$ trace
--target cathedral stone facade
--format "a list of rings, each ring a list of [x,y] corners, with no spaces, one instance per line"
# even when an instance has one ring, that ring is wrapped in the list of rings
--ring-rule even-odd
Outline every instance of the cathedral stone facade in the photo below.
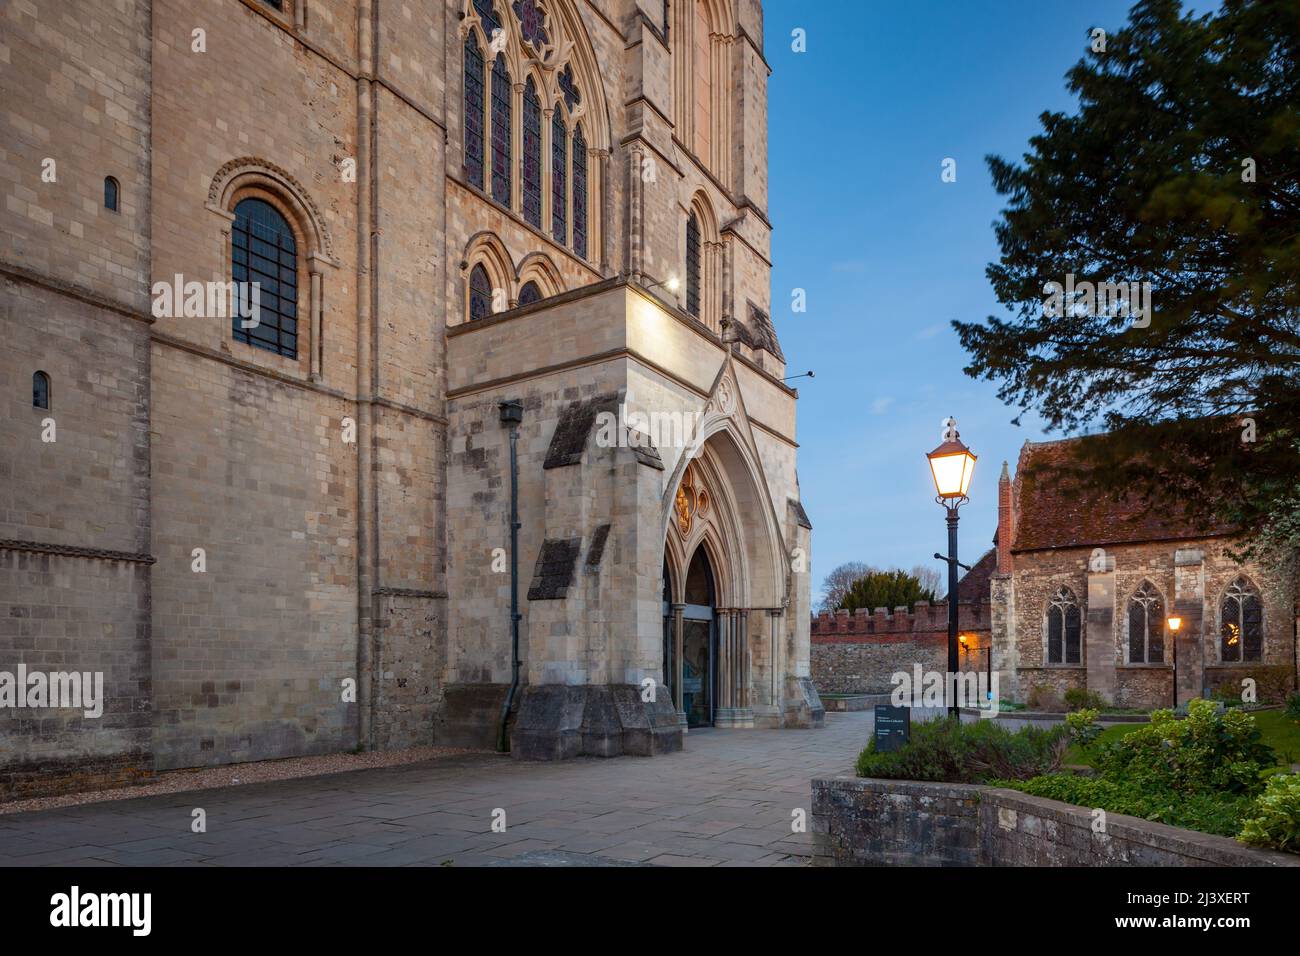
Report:
[[[1036,709],[1059,709],[1071,688],[1095,692],[1105,703],[1124,708],[1171,707],[1222,692],[1276,702],[1297,683],[1297,570],[1265,559],[1238,563],[1232,556],[1243,544],[1227,526],[1191,527],[1169,506],[1128,499],[1113,500],[1064,486],[1041,468],[1069,464],[1074,440],[1024,444],[1014,479],[1004,465],[1000,480],[996,571],[991,578],[993,665],[999,674],[1001,694]]]
[[[0,707],[0,789],[110,783],[155,770],[346,750],[433,744],[495,746],[502,732],[518,757],[663,753],[680,747],[691,726],[813,727],[823,712],[809,677],[809,528],[796,477],[795,400],[771,318],[765,57],[759,0],[125,0],[6,4],[2,13],[0,205],[0,387],[0,672],[103,674],[103,715],[57,706]]]

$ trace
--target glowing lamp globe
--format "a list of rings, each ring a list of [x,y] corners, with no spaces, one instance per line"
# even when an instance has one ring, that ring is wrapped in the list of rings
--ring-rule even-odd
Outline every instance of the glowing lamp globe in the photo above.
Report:
[[[953,419],[949,419],[942,444],[927,455],[938,497],[945,501],[966,498],[977,456],[961,441]]]

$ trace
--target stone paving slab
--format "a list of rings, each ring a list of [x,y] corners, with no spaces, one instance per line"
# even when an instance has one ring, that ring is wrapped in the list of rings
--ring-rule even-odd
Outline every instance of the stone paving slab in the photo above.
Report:
[[[811,835],[791,832],[792,810],[801,809],[810,817],[812,778],[848,774],[871,732],[871,713],[827,714],[827,726],[819,730],[727,730],[688,734],[683,752],[651,758],[579,759],[555,763],[530,763],[498,755],[475,754],[406,765],[0,816],[0,866],[81,865],[320,866],[624,866],[780,866],[805,864],[811,857]],[[205,809],[208,832],[191,833],[192,810]],[[506,832],[492,831],[493,810],[505,810]]]

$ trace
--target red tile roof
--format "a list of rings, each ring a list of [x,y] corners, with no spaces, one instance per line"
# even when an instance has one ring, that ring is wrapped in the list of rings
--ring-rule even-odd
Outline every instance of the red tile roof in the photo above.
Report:
[[[1145,503],[1136,496],[1107,497],[1098,492],[1080,489],[1076,483],[1045,470],[1031,475],[1032,468],[1068,467],[1074,462],[1077,445],[1087,437],[1042,443],[1026,442],[1021,450],[1013,486],[1014,532],[1012,552],[1163,540],[1193,539],[1232,533],[1227,525],[1196,527],[1190,524],[1175,504]]]

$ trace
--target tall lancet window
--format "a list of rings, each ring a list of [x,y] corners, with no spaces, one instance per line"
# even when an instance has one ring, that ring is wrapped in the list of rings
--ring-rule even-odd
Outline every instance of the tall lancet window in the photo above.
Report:
[[[481,189],[484,185],[484,60],[475,35],[471,31],[465,42],[464,53],[464,167],[466,180],[472,185]]]
[[[555,239],[563,245],[567,245],[568,233],[567,210],[568,195],[567,182],[567,132],[561,112],[557,107],[554,113],[552,125],[552,193],[551,197],[552,209],[552,232]]]
[[[573,170],[573,249],[578,256],[585,259],[587,255],[588,241],[588,228],[587,205],[588,194],[587,179],[587,149],[580,124],[574,131],[572,164]]]
[[[700,251],[700,230],[697,215],[692,211],[687,222],[686,233],[686,311],[697,319],[700,315],[700,280],[701,274]]]
[[[522,136],[522,209],[524,218],[537,229],[542,227],[542,158],[541,107],[533,79],[528,77],[523,95]]]
[[[1130,599],[1128,609],[1129,663],[1164,663],[1164,642],[1165,614],[1160,596],[1150,582],[1144,582]]]
[[[511,131],[511,81],[503,56],[498,54],[492,68],[492,198],[506,207],[511,204],[512,170]]]

